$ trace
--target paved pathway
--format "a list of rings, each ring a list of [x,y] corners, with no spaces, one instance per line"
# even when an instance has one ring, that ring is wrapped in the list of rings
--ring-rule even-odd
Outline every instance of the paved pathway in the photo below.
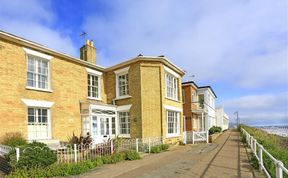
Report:
[[[113,177],[124,178],[131,177],[152,178],[165,177],[169,178],[180,177],[190,177],[224,178],[241,178],[239,177],[250,178],[254,177],[250,167],[244,146],[239,141],[239,133],[235,131],[227,131],[218,138],[214,144],[203,144],[195,145],[177,146],[170,149],[170,151],[158,154],[145,156],[143,159],[135,161],[127,161],[111,165],[107,165],[97,168],[90,172],[82,175],[83,178],[101,177]]]

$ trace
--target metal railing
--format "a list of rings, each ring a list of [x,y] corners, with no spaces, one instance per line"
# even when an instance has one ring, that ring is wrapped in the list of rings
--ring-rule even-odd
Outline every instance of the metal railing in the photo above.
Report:
[[[68,144],[64,146],[57,148],[54,152],[57,156],[57,162],[62,163],[79,162],[87,160],[96,159],[97,157],[101,157],[111,155],[116,151],[118,152],[123,151],[129,151],[133,150],[137,152],[150,153],[152,147],[157,146],[162,144],[163,142],[162,138],[138,138],[134,139],[120,139],[110,140],[104,143],[98,144],[93,144],[93,143],[85,145],[86,144]],[[45,149],[45,147],[27,147],[24,149],[17,148],[19,147],[14,148],[4,145],[0,145],[0,152],[2,155],[7,154],[11,151],[15,149],[16,155],[16,161],[18,162],[22,154],[24,154],[26,150],[37,149]]]
[[[4,156],[4,155],[9,153],[13,148],[9,146],[0,144],[0,156]]]
[[[260,171],[263,171],[267,177],[271,178],[272,177],[271,172],[269,174],[269,168],[265,161],[266,160],[274,163],[275,168],[275,172],[276,178],[283,178],[283,174],[283,173],[287,174],[284,177],[288,177],[288,170],[283,164],[280,160],[278,160],[271,155],[262,145],[258,143],[256,139],[252,136],[245,130],[242,128],[241,127],[241,132],[245,135],[246,141],[246,142],[251,149],[252,153],[254,154],[257,159],[259,163],[259,167]]]

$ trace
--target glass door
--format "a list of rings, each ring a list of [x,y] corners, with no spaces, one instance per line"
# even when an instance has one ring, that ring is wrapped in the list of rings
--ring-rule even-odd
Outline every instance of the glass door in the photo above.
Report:
[[[112,128],[112,119],[111,117],[103,116],[93,116],[92,119],[92,136],[94,140],[94,142],[98,143],[102,143],[108,140],[113,133]]]
[[[104,138],[109,136],[110,135],[109,131],[110,129],[109,118],[105,117],[100,117],[100,135]]]

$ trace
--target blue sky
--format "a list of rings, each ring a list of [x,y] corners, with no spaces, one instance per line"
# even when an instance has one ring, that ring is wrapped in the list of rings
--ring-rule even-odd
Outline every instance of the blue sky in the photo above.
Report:
[[[29,0],[0,0],[0,29],[18,35],[45,45],[53,49],[78,57],[80,48],[84,41],[79,35],[84,31],[88,33],[87,37],[94,40],[97,50],[97,64],[104,66],[109,66],[134,57],[140,53],[146,55],[164,55],[188,73],[183,81],[194,79],[198,85],[211,85],[217,94],[217,105],[224,105],[226,111],[231,116],[231,120],[235,120],[234,111],[239,111],[240,117],[244,123],[262,125],[288,124],[288,0],[239,0],[235,1],[227,0],[210,1],[206,0],[197,1],[149,0],[138,1],[128,0],[113,0],[109,1],[101,0],[72,1],[64,0],[51,1]],[[193,78],[187,77],[195,74]]]

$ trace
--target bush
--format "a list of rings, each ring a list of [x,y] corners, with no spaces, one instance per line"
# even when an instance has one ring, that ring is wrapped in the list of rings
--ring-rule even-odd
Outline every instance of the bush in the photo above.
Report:
[[[141,159],[141,158],[138,152],[134,151],[126,151],[125,154],[125,160],[134,160]]]
[[[49,177],[62,176],[77,175],[86,172],[91,169],[95,167],[95,161],[88,160],[88,161],[77,163],[70,163],[54,164],[44,168],[33,168],[28,170],[26,169],[18,169],[13,172],[6,177],[10,178],[19,177],[23,178],[38,177]]]
[[[161,147],[162,150],[168,150],[169,149],[169,145],[167,144],[162,144]]]
[[[162,144],[160,145],[159,145],[151,147],[151,148],[150,152],[153,153],[161,153],[159,152],[164,151],[168,149],[169,147],[169,145],[167,144]]]
[[[93,140],[90,134],[88,133],[90,132],[88,132],[86,137],[81,136],[81,134],[78,138],[74,133],[74,131],[72,137],[68,138],[68,143],[71,144],[84,145],[88,145],[92,143],[93,141]]]
[[[21,148],[20,149],[20,157],[18,162],[16,162],[16,154],[15,150],[12,150],[6,157],[7,159],[10,163],[13,169],[18,168],[27,169],[34,168],[45,167],[52,164],[56,162],[57,160],[56,154],[49,148],[48,148],[46,144],[34,141],[31,143],[27,144]]]
[[[153,153],[160,153],[161,151],[161,146],[159,145],[160,146],[155,146],[151,147],[151,148],[150,152]]]
[[[77,175],[86,172],[91,169],[101,165],[103,164],[107,164],[116,163],[125,160],[133,160],[140,159],[140,154],[135,151],[124,151],[126,152],[122,152],[116,153],[110,156],[107,156],[99,157],[93,160],[89,160],[81,162],[75,163],[69,163],[53,164],[46,167],[36,167],[29,169],[26,168],[22,169],[18,168],[6,177],[10,178],[19,177],[23,178],[38,177],[51,177],[62,176]]]
[[[2,144],[5,145],[13,147],[17,147],[22,146],[27,144],[27,142],[25,138],[24,138],[20,132],[8,132],[10,133],[6,133],[4,137],[2,139]]]
[[[136,160],[141,158],[139,154],[135,151],[124,151],[122,152],[115,153],[111,156],[106,156],[102,157],[102,160],[104,164],[112,164],[126,160]]]
[[[222,129],[221,127],[214,126],[210,128],[209,131],[209,135],[211,135],[215,133],[219,133],[223,130]]]
[[[112,164],[119,162],[120,162],[126,159],[126,155],[125,152],[118,152],[120,153],[116,153],[111,156],[110,163],[114,163]]]

